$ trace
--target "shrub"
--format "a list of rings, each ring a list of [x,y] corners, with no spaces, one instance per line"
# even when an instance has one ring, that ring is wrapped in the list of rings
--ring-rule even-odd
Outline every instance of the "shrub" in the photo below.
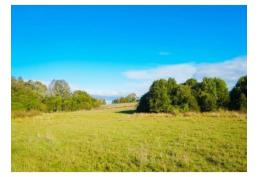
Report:
[[[155,81],[154,81],[150,89],[149,94],[149,111],[152,112],[158,112],[156,113],[163,112],[167,112],[168,110],[169,104],[170,106],[170,101],[168,93],[167,85],[167,81],[163,79]]]
[[[209,111],[213,111],[217,110],[216,100],[214,95],[204,92],[201,92],[200,96],[199,97],[199,102],[200,110],[203,112]]]
[[[136,109],[137,112],[150,112],[149,97],[149,92],[148,92],[142,96],[139,101],[138,105]]]
[[[129,94],[129,95],[125,97],[121,97],[113,100],[112,102],[113,104],[122,103],[127,103],[136,102],[137,101],[137,97],[135,93],[133,93]]]
[[[162,79],[154,81],[150,88],[148,92],[141,97],[137,108],[137,112],[175,112],[176,109],[182,112],[193,111],[215,111],[219,109],[227,109],[230,102],[231,107],[239,110],[246,111],[247,96],[246,77],[240,78],[234,89],[230,93],[229,97],[229,92],[225,81],[221,79],[217,78],[210,78],[204,77],[201,83],[194,79],[188,79],[185,83],[181,84],[176,83],[175,79],[170,78],[167,80]]]
[[[247,76],[240,77],[233,89],[231,90],[230,95],[230,109],[234,110],[238,110],[245,111],[246,113],[247,107]]]
[[[174,95],[171,95],[171,105],[179,107],[181,111],[185,112],[188,111],[198,111],[199,109],[199,107],[196,99],[192,94],[190,87],[185,85],[178,85],[175,89]]]

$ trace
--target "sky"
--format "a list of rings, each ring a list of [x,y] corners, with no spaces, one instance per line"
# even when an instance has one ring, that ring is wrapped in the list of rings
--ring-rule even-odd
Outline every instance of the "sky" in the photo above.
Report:
[[[156,79],[173,77],[180,83],[191,77],[201,80],[205,76],[223,78],[231,89],[239,77],[246,74],[247,70],[247,6],[12,6],[12,58],[11,62],[12,76],[20,76],[26,80],[38,80],[48,85],[52,79],[65,79],[70,85],[72,90],[81,89],[86,91],[93,95],[108,96],[122,96],[134,92],[139,96],[148,91],[150,84]]]

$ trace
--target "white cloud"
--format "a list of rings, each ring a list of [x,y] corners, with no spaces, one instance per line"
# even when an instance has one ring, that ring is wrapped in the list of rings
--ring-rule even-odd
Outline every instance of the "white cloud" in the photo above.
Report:
[[[127,78],[132,79],[153,80],[157,80],[156,79],[173,77],[177,79],[178,82],[182,82],[193,75],[195,72],[196,74],[196,67],[192,64],[177,64],[175,65],[171,65],[163,66],[151,69],[144,70],[140,70],[128,71],[123,73]]]
[[[133,70],[124,72],[123,75],[130,79],[135,80],[141,80],[141,82],[148,82],[158,79],[163,78],[167,78],[171,77],[176,79],[179,83],[183,82],[189,78],[195,78],[200,80],[204,77],[219,77],[224,79],[227,83],[230,89],[234,85],[239,77],[247,73],[247,66],[246,57],[238,57],[233,59],[222,62],[214,63],[189,63],[179,64],[167,65],[149,69],[141,70]]]
[[[223,78],[227,83],[230,89],[231,88],[232,88],[236,82],[239,78],[239,77],[247,74],[247,64],[246,57],[240,57],[225,61],[224,62],[208,64],[210,63],[203,64],[200,64],[196,65],[197,69],[197,72],[192,76],[200,80],[201,79],[206,76],[209,77],[216,77]]]

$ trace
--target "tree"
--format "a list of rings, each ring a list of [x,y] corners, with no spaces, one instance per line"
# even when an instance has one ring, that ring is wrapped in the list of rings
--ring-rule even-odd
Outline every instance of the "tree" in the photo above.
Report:
[[[196,94],[196,96],[202,111],[209,111],[210,109],[202,109],[208,105],[201,105],[203,104],[207,104],[207,102],[210,102],[215,103],[215,105],[211,105],[211,109],[213,110],[215,110],[219,108],[227,108],[229,101],[229,94],[227,86],[225,82],[221,79],[214,77],[216,78],[209,78],[205,77],[201,83]],[[211,96],[206,96],[209,94]],[[213,100],[211,101],[211,99],[215,99]]]
[[[150,97],[149,99],[149,92],[148,92],[142,96],[139,101],[136,111],[139,112],[150,112],[150,108],[149,101]]]
[[[150,89],[149,94],[149,107],[150,112],[167,112],[170,104],[170,101],[168,93],[167,85],[167,81],[163,79],[159,79],[161,80],[154,81]]]
[[[137,100],[137,95],[134,93],[132,93],[130,94],[125,97],[121,97],[113,100],[112,102],[113,104],[122,103],[127,103],[136,102]]]
[[[53,80],[49,87],[49,94],[47,94],[47,87],[39,81],[34,81],[30,80],[25,82],[20,76],[18,80],[13,76],[11,82],[12,106],[12,111],[28,111],[35,110],[47,112],[68,111],[73,111],[83,109],[90,109],[94,107],[97,107],[105,103],[105,101],[96,99],[90,96],[87,92],[83,91],[76,91],[71,94],[69,84],[62,80]]]
[[[230,100],[229,93],[226,82],[223,80],[218,78],[214,78],[215,84],[216,82],[216,86],[217,102],[217,106],[220,108],[227,108]]]
[[[242,78],[241,76],[232,90],[231,89],[230,96],[230,109],[235,110],[240,110],[246,112],[247,108],[247,76],[242,76]]]
[[[27,111],[32,110],[44,110],[45,108],[43,103],[42,102],[43,96],[34,89],[33,85],[29,82],[23,81],[21,77],[18,79],[17,79],[14,77],[12,77],[11,84],[11,106],[12,110],[23,110]]]
[[[186,85],[190,87],[191,88],[195,87],[197,84],[198,83],[196,79],[192,78],[191,78],[187,80],[182,84],[185,85]]]
[[[199,107],[196,98],[192,95],[191,88],[189,86],[185,85],[178,85],[175,90],[174,98],[177,98],[173,101],[172,99],[171,101],[173,106],[181,108],[179,109],[184,112],[189,111],[198,111],[199,109]]]
[[[78,90],[79,91],[75,91],[72,96],[73,101],[76,103],[76,109],[83,109],[88,110],[92,108],[93,106],[93,102],[96,100],[92,98],[88,93],[84,91]]]
[[[26,83],[29,85],[30,85],[33,91],[43,96],[45,96],[47,93],[47,86],[38,81],[34,81],[30,80]]]
[[[199,103],[200,109],[202,112],[211,111],[215,111],[217,109],[216,100],[215,96],[206,92],[201,92],[200,96],[199,97]]]
[[[137,95],[134,93],[129,94],[126,98],[127,98],[129,102],[133,102],[137,101]]]
[[[71,92],[70,90],[70,86],[68,84],[65,80],[52,80],[49,86],[49,91],[51,95],[57,96],[61,96],[63,98],[70,96]]]
[[[47,108],[47,112],[53,112],[62,111],[63,109],[63,101],[61,96],[48,96],[44,98],[43,102],[46,104]]]

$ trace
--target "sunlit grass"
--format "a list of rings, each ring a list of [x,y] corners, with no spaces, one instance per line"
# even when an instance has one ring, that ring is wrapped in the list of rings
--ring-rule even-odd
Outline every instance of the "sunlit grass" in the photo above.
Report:
[[[115,108],[111,106],[103,107],[97,110],[60,113],[55,113],[43,114],[32,118],[12,119],[12,171],[246,171],[247,168],[246,115],[234,112],[200,113],[188,113],[176,115],[166,114],[140,114],[134,113],[132,106],[128,105],[116,105]]]

